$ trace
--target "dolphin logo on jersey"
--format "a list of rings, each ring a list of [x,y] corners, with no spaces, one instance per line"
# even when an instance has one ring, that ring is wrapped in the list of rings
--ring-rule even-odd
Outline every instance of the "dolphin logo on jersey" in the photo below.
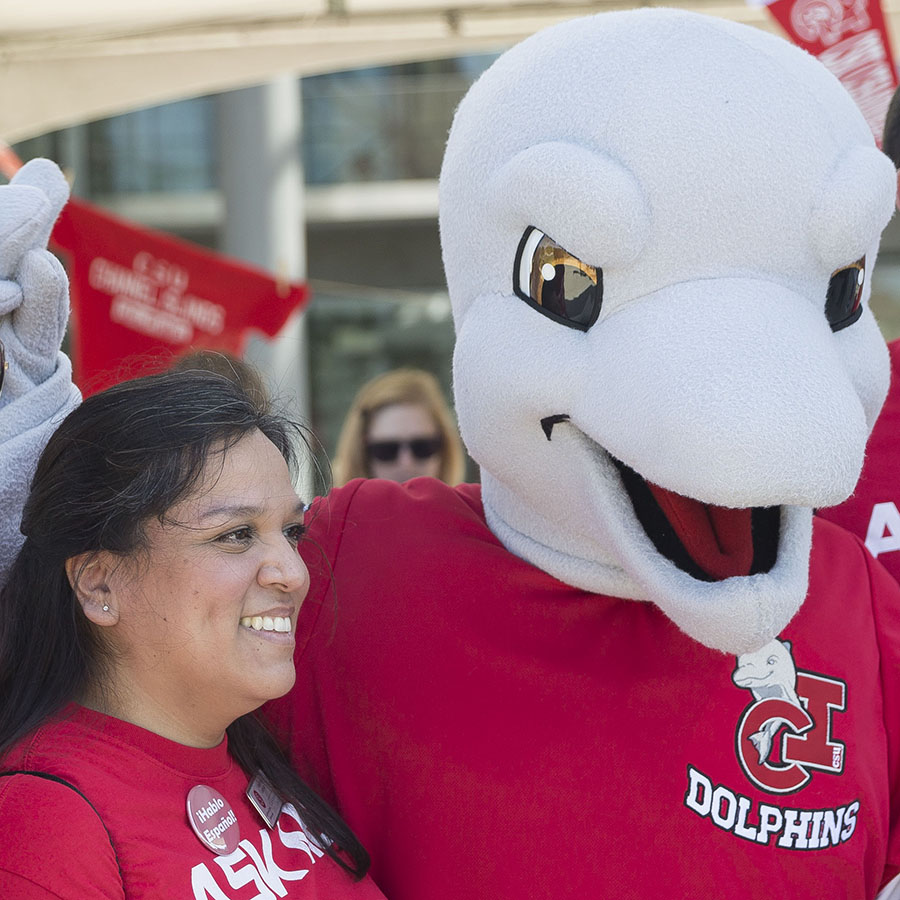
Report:
[[[751,691],[752,696],[758,701],[770,698],[777,698],[788,702],[799,708],[803,708],[796,692],[797,673],[788,642],[775,639],[757,651],[737,656],[737,664],[732,676],[735,685]],[[781,718],[774,718],[767,721],[759,731],[748,736],[758,752],[758,763],[763,764],[771,754],[775,734],[788,720]]]
[[[750,691],[752,701],[743,712],[736,733],[736,750],[739,763],[749,779],[764,790],[776,793],[790,793],[803,787],[811,779],[810,768],[839,775],[845,767],[845,744],[832,739],[832,716],[846,709],[846,685],[843,681],[796,668],[790,642],[776,638],[756,651],[739,655],[731,678],[736,687]]]

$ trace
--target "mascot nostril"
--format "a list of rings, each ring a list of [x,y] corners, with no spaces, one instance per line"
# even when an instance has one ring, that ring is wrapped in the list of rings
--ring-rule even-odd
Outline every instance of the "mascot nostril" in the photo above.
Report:
[[[552,440],[552,433],[555,426],[556,425],[569,420],[570,416],[563,414],[550,415],[552,416],[545,417],[540,420],[541,427],[548,441]]]

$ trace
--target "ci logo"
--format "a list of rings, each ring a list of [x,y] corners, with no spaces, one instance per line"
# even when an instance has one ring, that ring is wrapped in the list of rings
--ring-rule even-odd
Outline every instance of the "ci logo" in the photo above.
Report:
[[[735,686],[751,691],[753,700],[743,713],[736,731],[736,751],[741,767],[749,779],[760,788],[773,793],[789,793],[801,789],[811,779],[810,768],[841,775],[845,761],[845,744],[831,739],[832,714],[846,709],[846,684],[842,681],[796,669],[789,642],[775,639],[756,652],[739,656],[732,677]]]

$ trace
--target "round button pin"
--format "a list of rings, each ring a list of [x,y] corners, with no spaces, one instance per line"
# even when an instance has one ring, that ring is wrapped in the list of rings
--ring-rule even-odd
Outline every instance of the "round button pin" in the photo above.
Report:
[[[187,794],[187,810],[188,820],[197,837],[203,845],[217,854],[224,855],[232,853],[237,847],[240,840],[240,832],[236,814],[230,805],[219,792],[205,785],[196,785]]]

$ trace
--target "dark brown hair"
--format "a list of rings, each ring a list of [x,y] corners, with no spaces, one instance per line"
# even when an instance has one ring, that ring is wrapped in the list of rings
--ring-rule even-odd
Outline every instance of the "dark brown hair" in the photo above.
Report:
[[[66,560],[90,552],[134,553],[145,546],[145,523],[164,514],[196,487],[210,454],[226,450],[255,430],[268,437],[296,473],[298,439],[303,429],[272,411],[262,398],[249,396],[237,380],[197,370],[155,375],[124,382],[90,397],[65,418],[40,457],[22,518],[23,545],[0,596],[0,755],[92,686],[102,687],[110,653],[83,612],[67,577]],[[310,834],[321,841],[324,852],[357,878],[365,875],[370,857],[341,818],[298,777],[254,712],[236,719],[228,728],[229,751],[248,774],[261,770],[285,800],[296,806]]]

